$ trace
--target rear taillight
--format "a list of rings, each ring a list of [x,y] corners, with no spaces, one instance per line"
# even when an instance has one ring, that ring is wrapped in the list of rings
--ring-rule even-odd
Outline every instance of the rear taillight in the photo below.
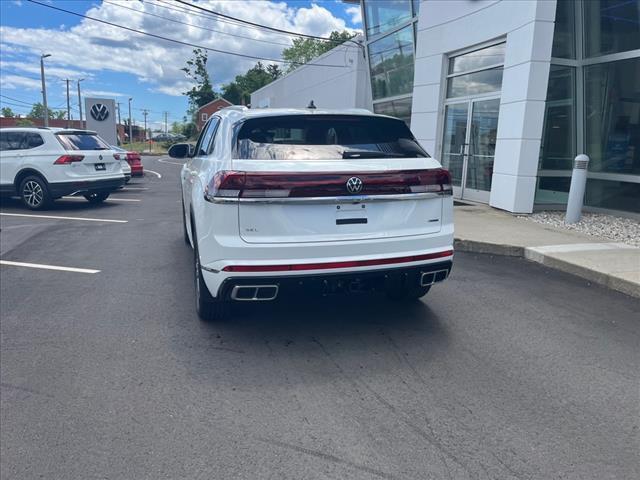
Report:
[[[205,196],[208,201],[217,198],[290,198],[331,197],[361,195],[369,196],[386,195],[397,195],[417,193],[433,193],[448,195],[452,194],[450,174],[446,169],[439,169],[378,172],[348,173],[333,173],[259,172],[221,171],[216,173],[206,188]],[[354,176],[360,179],[362,187],[358,192],[350,191],[347,185]]]
[[[118,154],[113,154],[114,159],[116,160],[120,160],[120,155]]]
[[[59,165],[63,165],[70,164],[74,162],[79,162],[83,160],[85,156],[79,155],[61,155],[54,163],[54,164]]]

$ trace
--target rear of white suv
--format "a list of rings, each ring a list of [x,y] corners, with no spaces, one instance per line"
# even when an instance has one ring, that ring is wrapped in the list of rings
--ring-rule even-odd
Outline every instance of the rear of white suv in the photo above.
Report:
[[[5,194],[19,196],[28,208],[36,210],[47,208],[52,201],[63,196],[80,194],[93,203],[103,202],[112,191],[123,185],[125,181],[119,157],[95,132],[79,130],[36,128],[8,128],[0,130],[0,191]]]
[[[185,207],[185,231],[194,246],[197,305],[201,318],[221,317],[228,301],[266,301],[293,294],[301,289],[327,293],[381,290],[393,298],[417,298],[427,293],[432,284],[444,280],[451,270],[453,255],[453,201],[449,174],[421,148],[403,122],[387,117],[352,112],[266,111],[223,111],[205,127],[192,158],[183,169],[183,199]]]

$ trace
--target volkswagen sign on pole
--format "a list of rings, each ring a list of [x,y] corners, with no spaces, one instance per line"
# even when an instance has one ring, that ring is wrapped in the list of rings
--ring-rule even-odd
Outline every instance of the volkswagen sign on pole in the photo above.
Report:
[[[105,140],[111,145],[117,145],[116,116],[115,103],[115,99],[85,98],[86,128],[97,132],[99,136]]]

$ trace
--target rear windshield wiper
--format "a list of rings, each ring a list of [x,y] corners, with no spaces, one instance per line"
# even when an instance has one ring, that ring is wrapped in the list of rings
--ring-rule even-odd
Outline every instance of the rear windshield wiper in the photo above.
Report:
[[[370,158],[399,158],[406,157],[406,154],[398,153],[392,153],[379,151],[363,150],[350,150],[342,152],[342,158],[345,159]]]

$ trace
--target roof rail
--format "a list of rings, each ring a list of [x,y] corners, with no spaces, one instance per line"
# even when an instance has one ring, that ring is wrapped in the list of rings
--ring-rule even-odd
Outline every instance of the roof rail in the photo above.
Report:
[[[223,108],[220,110],[227,110],[244,111],[248,109],[246,106],[242,105],[232,105]]]

